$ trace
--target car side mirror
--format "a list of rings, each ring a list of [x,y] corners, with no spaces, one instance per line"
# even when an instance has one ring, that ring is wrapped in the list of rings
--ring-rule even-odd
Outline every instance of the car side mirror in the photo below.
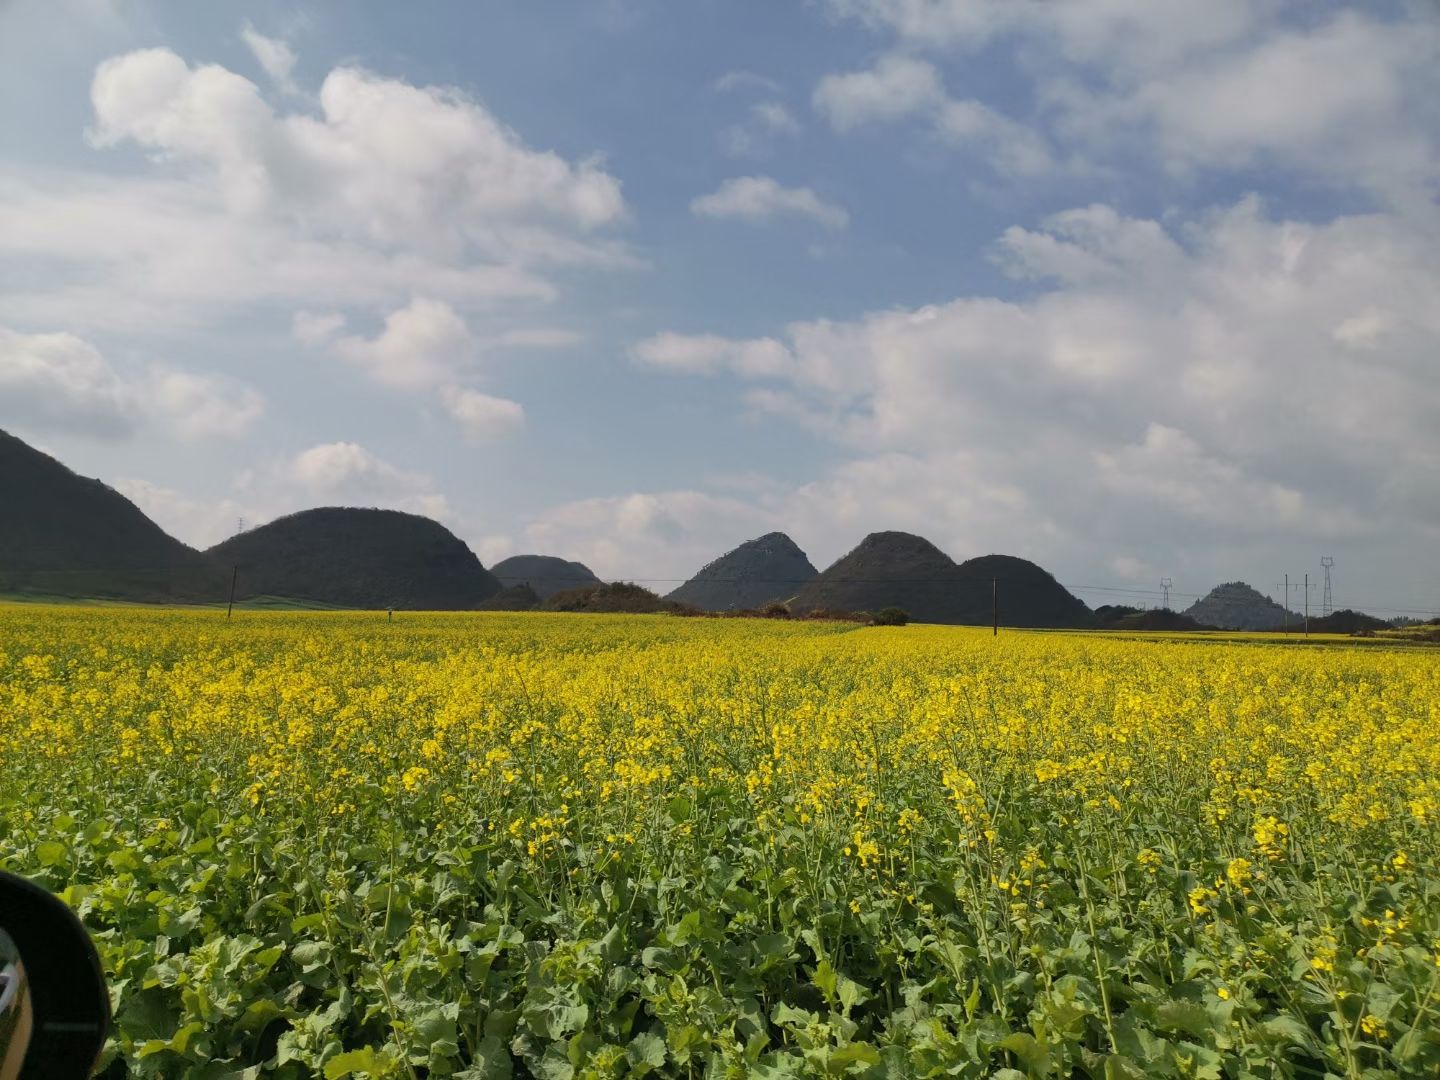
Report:
[[[43,1080],[89,1076],[97,1063],[110,1021],[110,1003],[97,952],[81,922],[65,903],[44,889],[11,874],[0,872],[0,1080]]]

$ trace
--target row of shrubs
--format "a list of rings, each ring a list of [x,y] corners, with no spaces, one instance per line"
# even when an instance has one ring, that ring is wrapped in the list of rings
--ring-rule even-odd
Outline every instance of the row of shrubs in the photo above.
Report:
[[[783,602],[772,602],[760,608],[723,611],[706,611],[693,606],[664,599],[642,586],[627,581],[585,586],[556,593],[543,601],[527,584],[510,587],[480,605],[482,610],[652,614],[665,613],[689,617],[732,618],[756,618],[817,621],[840,621],[879,626],[904,626],[911,620],[909,614],[899,607],[888,607],[875,612],[817,609],[800,613],[794,612]]]

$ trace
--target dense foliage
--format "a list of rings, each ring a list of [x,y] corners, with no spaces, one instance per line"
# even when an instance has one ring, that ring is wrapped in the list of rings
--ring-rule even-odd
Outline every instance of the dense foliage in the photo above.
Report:
[[[545,615],[236,614],[0,607],[1,862],[62,892],[98,938],[117,1007],[110,1069],[162,1076],[543,1076],[1197,1077],[1432,1076],[1440,1069],[1439,671],[1432,651],[1345,647],[1303,648],[802,622]]]

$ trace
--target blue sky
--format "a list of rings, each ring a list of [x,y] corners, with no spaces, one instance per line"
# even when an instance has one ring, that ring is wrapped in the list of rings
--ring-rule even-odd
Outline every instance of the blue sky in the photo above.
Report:
[[[958,558],[999,550],[1036,559],[1068,583],[1146,590],[1169,575],[1182,596],[1240,577],[1265,590],[1335,554],[1340,603],[1440,610],[1440,572],[1427,565],[1440,534],[1438,229],[1440,20],[1425,3],[1301,4],[1275,0],[1079,0],[1065,5],[974,0],[199,5],[118,0],[0,0],[0,424],[125,491],[178,537],[201,546],[292,509],[321,504],[391,505],[440,517],[489,561],[520,551],[581,558],[605,576],[675,579],[751,535],[784,528],[823,566],[877,528],[920,531]]]

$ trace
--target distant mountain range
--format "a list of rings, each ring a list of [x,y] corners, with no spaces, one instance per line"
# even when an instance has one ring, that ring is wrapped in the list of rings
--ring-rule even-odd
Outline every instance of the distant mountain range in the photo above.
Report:
[[[0,592],[164,602],[215,602],[227,597],[234,573],[239,597],[284,597],[343,607],[440,610],[749,611],[782,601],[794,614],[871,612],[898,606],[919,622],[985,625],[998,613],[1000,623],[1012,627],[1273,630],[1302,619],[1240,581],[1222,584],[1181,614],[1114,608],[1090,609],[1036,563],[1008,555],[984,555],[958,564],[927,539],[904,532],[875,532],[821,573],[789,536],[777,531],[755,538],[715,559],[665,598],[624,582],[607,586],[584,564],[546,555],[514,555],[487,571],[463,540],[431,519],[391,510],[328,507],[293,513],[200,552],[169,536],[125,497],[98,480],[80,477],[57,460],[0,431]],[[1365,632],[1387,624],[1348,610],[1311,623],[1312,632]]]

